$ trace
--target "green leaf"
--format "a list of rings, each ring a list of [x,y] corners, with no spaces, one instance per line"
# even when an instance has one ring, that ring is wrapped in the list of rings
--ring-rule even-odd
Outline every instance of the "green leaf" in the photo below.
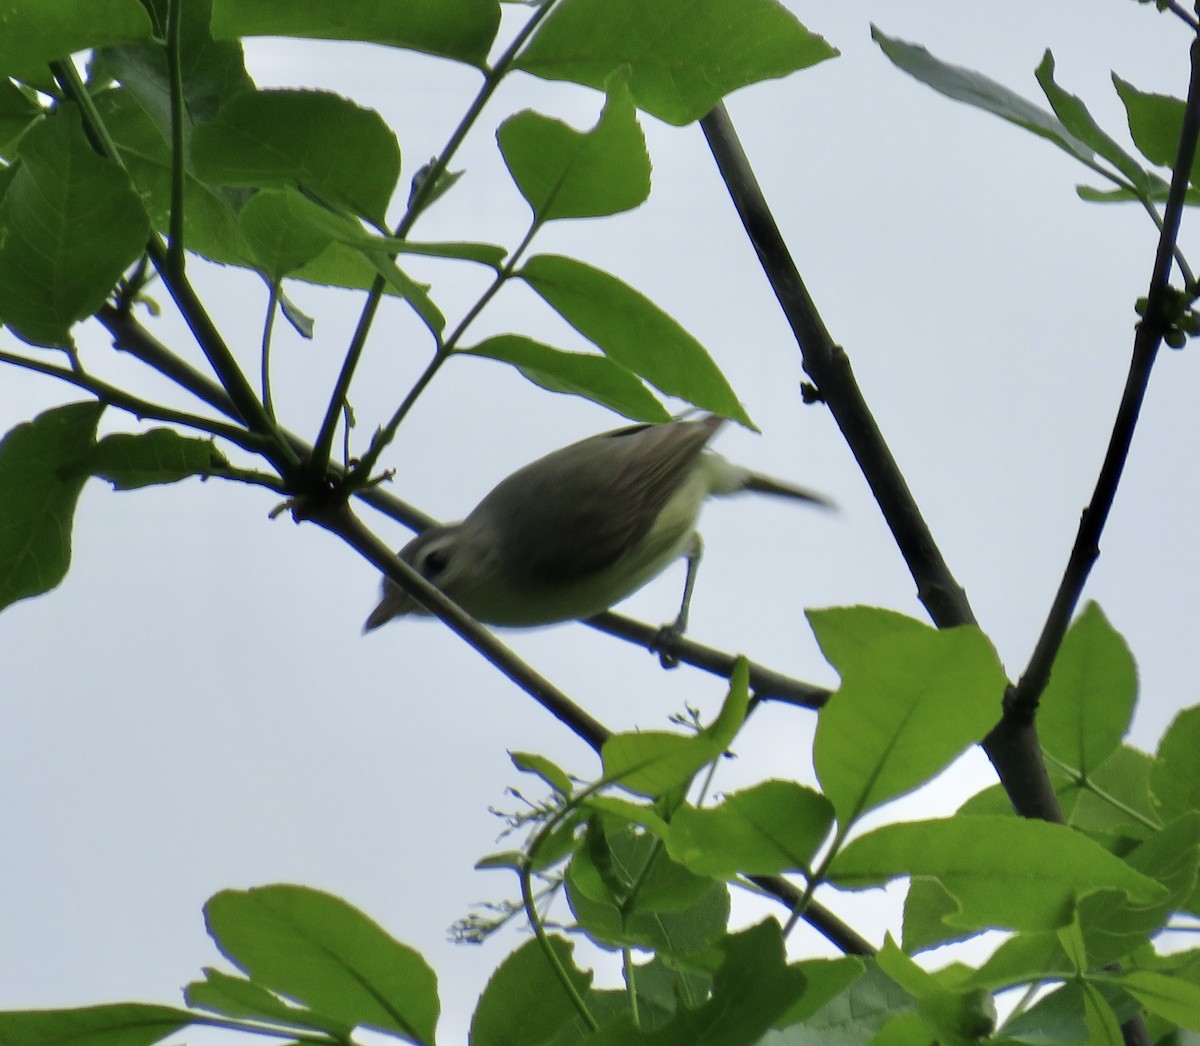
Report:
[[[17,1011],[0,1013],[0,1046],[150,1046],[193,1022],[194,1015],[182,1010],[168,1007],[130,1003],[123,1003],[62,1010]]]
[[[400,173],[400,152],[395,137],[379,114],[326,91],[276,90],[245,93],[234,96],[212,121],[196,127],[191,139],[191,156],[197,176],[213,185],[280,188],[298,183],[302,187],[381,226]]]
[[[1087,1040],[1089,1046],[1125,1046],[1126,1041],[1122,1033],[1119,1023],[1108,1002],[1094,985],[1084,982],[1081,986],[1083,995],[1085,1020],[1088,1031]]]
[[[666,842],[670,856],[696,873],[726,879],[738,873],[768,875],[789,871],[807,871],[814,854],[828,833],[833,821],[832,808],[825,797],[792,781],[771,780],[728,796],[718,807],[705,810],[683,805],[672,818]]]
[[[510,364],[531,382],[550,391],[581,396],[637,421],[666,422],[671,416],[635,374],[605,356],[564,351],[516,334],[506,334],[490,338],[475,346],[460,349],[456,354],[486,358]]]
[[[875,1034],[889,1021],[900,1015],[913,1012],[915,1004],[910,995],[902,989],[871,960],[866,963],[865,971],[850,984],[848,989],[836,995],[804,1020],[785,1027],[779,1022],[781,1030],[769,1032],[760,1042],[758,1046],[859,1046],[872,1041]]]
[[[1096,604],[1090,603],[1067,632],[1053,665],[1050,680],[1039,703],[1037,724],[1039,738],[1046,751],[1062,762],[1086,775],[1102,762],[1119,746],[1131,720],[1137,689],[1137,675],[1133,657],[1121,636],[1112,627]]]
[[[718,368],[701,344],[657,306],[616,277],[571,258],[541,254],[529,259],[518,275],[571,324],[615,362],[634,372],[668,395],[677,396],[697,406],[749,425],[749,418]]]
[[[302,268],[326,250],[333,241],[328,230],[307,220],[313,211],[321,209],[292,188],[280,191],[266,189],[254,194],[238,214],[238,225],[260,268],[274,283]]]
[[[697,1009],[679,1009],[667,1024],[653,1031],[636,1028],[631,1016],[626,1014],[605,1025],[595,1034],[582,1041],[588,1046],[736,1046],[757,1042],[781,1013],[787,1010],[805,991],[805,977],[800,970],[786,964],[780,927],[771,919],[738,933],[730,935],[716,945],[722,955],[721,965],[714,974],[711,997]]]
[[[809,32],[781,3],[769,0],[623,0],[561,0],[517,60],[515,67],[545,79],[566,80],[602,89],[609,76],[623,65],[631,69],[631,88],[639,107],[670,123],[682,125],[700,118],[727,94],[743,86],[788,75],[838,54],[820,37]]]
[[[1175,164],[1185,105],[1181,99],[1142,91],[1113,73],[1113,82],[1126,110],[1130,132],[1136,146],[1151,163],[1170,168]],[[1200,157],[1194,158],[1188,180],[1194,185],[1200,183]]]
[[[434,973],[418,953],[394,939],[368,917],[337,897],[301,886],[277,885],[241,891],[222,891],[205,904],[206,927],[224,955],[261,986],[352,1026],[359,1025],[404,1036],[417,1042],[432,1043],[439,1010]]]
[[[804,974],[807,982],[804,995],[776,1020],[775,1028],[781,1029],[805,1021],[836,997],[846,991],[863,974],[865,967],[863,960],[852,956],[846,956],[836,959],[810,959],[794,964]]]
[[[610,77],[606,104],[597,125],[590,132],[579,132],[562,122],[528,110],[507,119],[498,130],[497,139],[509,171],[539,221],[611,215],[638,207],[650,193],[650,161],[629,88],[627,70]]]
[[[96,97],[97,108],[116,143],[121,157],[154,227],[164,235],[168,235],[171,201],[171,153],[159,127],[127,90],[108,90]],[[245,266],[254,265],[253,255],[237,223],[234,203],[241,203],[242,191],[226,190],[212,189],[185,170],[184,189],[184,242],[187,249],[216,262]]]
[[[825,793],[834,805],[842,832],[865,812],[926,782],[985,734],[997,718],[1006,678],[993,647],[976,627],[938,630],[893,612],[866,606],[809,612],[808,617],[824,653],[841,675],[841,686],[820,712],[814,747],[814,764]]]
[[[192,476],[212,475],[229,467],[229,463],[210,440],[186,438],[169,429],[159,428],[138,434],[112,434],[100,440],[81,463],[84,472],[106,479],[118,490],[129,490],[151,485],[173,483]]]
[[[1078,975],[1078,969],[1068,958],[1056,930],[1018,934],[1001,943],[996,950],[966,981],[970,985],[994,990],[1043,980],[1068,979]]]
[[[951,1046],[967,1046],[990,1034],[995,1029],[996,1017],[995,1006],[989,994],[978,989],[950,990],[901,951],[889,935],[876,959],[880,968],[917,1000],[918,1011],[928,1031],[936,1036],[936,1041]]]
[[[536,754],[520,752],[509,752],[510,759],[515,767],[522,772],[535,774],[562,797],[569,798],[574,790],[570,776],[547,758]]]
[[[1167,895],[1166,889],[1077,832],[1058,824],[1018,818],[957,815],[951,818],[887,825],[852,842],[833,859],[828,878],[844,888],[856,889],[884,883],[902,875],[935,877],[959,901],[960,911],[945,922],[969,928],[995,927],[1022,930],[1049,930],[1069,924],[1077,895],[1103,888],[1122,890],[1133,902],[1156,903]]]
[[[49,61],[66,57],[75,52],[125,40],[150,38],[152,26],[144,8],[135,0],[115,0],[99,5],[92,0],[56,0],[52,4],[42,0],[6,0],[4,7],[4,30],[0,34],[0,73],[21,75],[43,66]]]
[[[493,974],[483,992],[471,1022],[470,1039],[472,1046],[507,1046],[514,1043],[542,1043],[550,1041],[577,1017],[572,1001],[563,988],[539,940],[528,941],[505,959]],[[575,967],[572,943],[558,936],[549,936],[546,941],[558,965],[581,996],[587,996],[593,977]]]
[[[565,876],[567,900],[581,927],[598,943],[606,947],[640,946],[672,955],[699,952],[725,933],[730,904],[726,885],[693,875],[669,859],[654,837],[636,830],[632,824],[602,817],[591,820],[585,844],[577,849]]]
[[[689,737],[664,732],[650,731],[614,735],[606,740],[601,750],[605,779],[637,794],[655,798],[686,785],[701,768],[722,755],[744,721],[748,705],[748,669],[745,660],[740,659],[730,680],[730,688],[717,719],[697,736]]]
[[[956,926],[946,920],[959,912],[959,904],[937,879],[914,877],[910,883],[903,910],[903,947],[906,952],[912,954],[928,948],[962,940],[974,935],[976,931]]]
[[[140,200],[123,170],[95,153],[84,136],[77,110],[65,107],[30,130],[22,139],[19,151],[21,161],[0,204],[0,318],[28,342],[52,346],[69,346],[71,324],[97,311],[124,270],[142,253],[150,227]]]
[[[1158,813],[1164,819],[1171,819],[1200,808],[1200,706],[1179,711],[1162,738],[1150,772],[1151,798]]]
[[[944,62],[920,46],[887,36],[872,25],[872,37],[896,66],[916,79],[949,98],[988,112],[1050,141],[1080,161],[1090,165],[1095,160],[1092,148],[1069,131],[1058,118],[997,82],[977,72]]]
[[[1148,1009],[1178,1026],[1194,1031],[1200,1031],[1200,987],[1179,979],[1150,971],[1134,970],[1119,976],[1115,981]]]
[[[1106,160],[1130,182],[1144,198],[1149,198],[1154,190],[1155,179],[1128,153],[1097,124],[1081,99],[1061,88],[1054,79],[1055,63],[1052,54],[1048,49],[1035,72],[1037,79],[1054,111],[1068,131]]]
[[[103,406],[89,401],[55,408],[9,431],[0,443],[0,531],[0,608],[56,587],[64,578],[70,561],[73,514],[87,475],[75,466],[94,444],[96,429]]]
[[[325,1031],[339,1039],[348,1039],[353,1027],[333,1018],[290,1005],[260,985],[240,977],[232,976],[211,968],[204,968],[205,980],[191,983],[185,990],[185,998],[190,1006],[234,1018],[251,1019],[291,1028],[315,1029]]]
[[[0,155],[8,158],[12,156],[12,148],[18,139],[44,111],[39,105],[9,80],[0,80]]]
[[[302,4],[280,3],[276,0],[214,0],[212,30],[215,37],[278,36],[361,41],[408,49],[483,66],[499,25],[500,11],[496,0],[394,0],[385,4],[372,0],[312,0]]]
[[[183,60],[180,65],[184,103],[185,141],[193,124],[214,118],[222,105],[236,94],[255,90],[255,85],[246,70],[240,41],[214,41],[210,28],[212,0],[189,0],[181,9],[180,50]],[[171,82],[164,39],[155,39],[106,47],[94,54],[90,80],[101,83],[108,77],[115,79],[153,121],[165,146],[172,138]],[[165,28],[168,17],[168,0],[147,0],[156,24]]]

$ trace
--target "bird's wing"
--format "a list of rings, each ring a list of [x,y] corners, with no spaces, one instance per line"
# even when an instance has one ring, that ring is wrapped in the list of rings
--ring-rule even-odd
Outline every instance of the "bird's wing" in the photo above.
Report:
[[[499,484],[470,515],[464,525],[476,524],[504,537],[501,561],[521,563],[521,575],[559,584],[596,573],[611,565],[648,533],[665,504],[688,475],[722,419],[707,415],[699,420],[630,427],[595,436],[552,453],[515,472]]]

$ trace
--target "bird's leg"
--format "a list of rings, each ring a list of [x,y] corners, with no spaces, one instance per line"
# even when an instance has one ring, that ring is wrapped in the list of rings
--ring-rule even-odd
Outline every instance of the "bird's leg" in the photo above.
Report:
[[[659,629],[650,645],[651,651],[658,653],[661,666],[666,669],[677,667],[681,661],[673,648],[686,632],[690,607],[699,563],[703,553],[703,542],[698,532],[693,532],[684,553],[687,562],[685,584],[680,608],[675,620]]]

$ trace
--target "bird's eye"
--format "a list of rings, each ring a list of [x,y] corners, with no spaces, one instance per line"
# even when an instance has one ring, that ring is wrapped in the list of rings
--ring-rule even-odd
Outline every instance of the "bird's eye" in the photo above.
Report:
[[[446,550],[436,548],[430,550],[425,557],[422,566],[422,574],[429,579],[434,579],[444,572],[449,564],[449,555]]]

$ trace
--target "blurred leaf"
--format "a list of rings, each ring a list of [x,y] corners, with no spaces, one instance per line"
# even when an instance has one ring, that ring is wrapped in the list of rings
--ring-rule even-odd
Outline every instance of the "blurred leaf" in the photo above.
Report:
[[[564,990],[539,941],[532,938],[507,957],[494,972],[482,994],[471,1022],[470,1039],[472,1046],[507,1046],[514,1043],[543,1043],[551,1041],[560,1030],[572,1023],[577,1015],[571,999]],[[592,977],[575,967],[572,943],[558,936],[549,936],[547,942],[561,968],[581,997],[589,993]]]
[[[637,421],[666,422],[671,416],[635,374],[605,356],[564,351],[516,334],[506,334],[489,338],[477,345],[460,349],[457,354],[486,358],[510,364],[532,383],[551,391],[581,396]]]
[[[642,295],[612,275],[570,258],[548,254],[531,257],[518,274],[569,323],[617,363],[634,372],[668,395],[677,396],[697,406],[749,425],[749,418],[713,360],[699,342],[670,317]]]
[[[803,1020],[784,1027],[781,1019],[779,1030],[773,1030],[760,1040],[758,1046],[857,1046],[874,1041],[874,1035],[896,1016],[914,1012],[915,1004],[910,995],[902,989],[871,960],[866,962],[864,972],[850,983],[849,987],[826,1002],[814,1013]]]
[[[1077,832],[1057,824],[1018,818],[957,815],[951,818],[887,825],[855,840],[833,859],[828,878],[847,890],[879,885],[903,875],[935,877],[958,900],[961,912],[945,918],[948,924],[974,928],[993,927],[1021,930],[1055,929],[1071,922],[1076,897],[1104,887],[1122,891],[1135,902],[1156,903],[1168,895],[1166,889]]]
[[[1068,958],[1056,930],[1018,934],[1001,943],[993,954],[975,971],[968,977],[967,984],[992,990],[1045,980],[1068,979],[1077,975],[1078,970]]]
[[[394,939],[368,917],[337,897],[301,886],[275,885],[240,891],[222,891],[205,904],[206,927],[223,954],[260,985],[352,1026],[362,1026],[398,1034],[420,1042],[432,1042],[439,1009],[434,973],[418,953]]]
[[[927,1032],[935,1035],[937,1042],[952,1046],[968,1046],[987,1036],[994,1030],[996,1022],[995,1006],[990,994],[977,989],[951,990],[902,952],[889,935],[876,957],[878,967],[916,999],[918,1012],[926,1026]]]
[[[1163,1017],[1175,1025],[1195,1031],[1200,1031],[1200,987],[1179,979],[1150,971],[1134,970],[1114,978],[1121,988],[1127,991],[1149,1010]]]
[[[0,1013],[0,1046],[150,1046],[193,1022],[195,1016],[185,1011],[168,1007],[129,1003],[124,1003],[63,1010],[16,1011]]]
[[[779,1015],[789,1008],[805,991],[805,977],[799,969],[786,965],[780,927],[771,919],[745,930],[728,936],[716,945],[724,958],[713,977],[711,998],[696,1009],[679,1008],[666,1025],[651,1032],[637,1028],[629,1014],[620,1016],[583,1041],[589,1046],[736,1046],[757,1042]]]
[[[217,38],[273,36],[362,41],[408,49],[483,66],[499,25],[500,10],[495,0],[392,0],[384,4],[373,0],[310,0],[303,4],[281,4],[276,0],[214,0],[212,30]]]
[[[75,506],[87,476],[75,467],[94,444],[96,428],[104,406],[92,401],[55,408],[11,429],[0,442],[0,532],[0,608],[56,587],[65,576],[71,557],[71,536]]]
[[[872,36],[886,55],[896,66],[916,79],[949,98],[991,113],[1052,142],[1080,161],[1090,165],[1095,160],[1092,148],[1069,131],[1058,118],[997,82],[975,71],[945,63],[920,46],[887,36],[872,25]]]
[[[190,1006],[230,1017],[258,1020],[287,1027],[323,1030],[337,1038],[347,1039],[354,1028],[333,1018],[290,1005],[260,985],[240,977],[231,976],[215,969],[207,967],[204,971],[205,980],[191,983],[185,990],[185,998]]]
[[[1194,810],[1200,810],[1200,705],[1180,711],[1172,721],[1162,738],[1150,772],[1151,797],[1156,810],[1163,819],[1173,819]]]
[[[19,147],[20,163],[0,204],[0,319],[30,343],[53,346],[69,346],[71,324],[96,312],[126,268],[142,253],[150,227],[140,200],[124,171],[96,154],[85,137],[77,110],[66,106],[27,132]]]
[[[540,221],[611,215],[638,207],[650,193],[650,161],[629,88],[627,69],[613,75],[608,82],[608,98],[598,123],[590,132],[580,132],[562,122],[527,110],[504,121],[496,137],[511,175]]]
[[[947,943],[961,941],[974,935],[977,931],[954,925],[946,920],[959,912],[959,904],[938,880],[933,878],[913,877],[910,883],[903,910],[903,946],[905,951],[910,954]]]
[[[550,760],[537,754],[520,752],[509,752],[510,759],[516,768],[522,772],[535,774],[562,797],[567,798],[571,796],[574,790],[570,776]]]
[[[1089,1046],[1126,1046],[1126,1041],[1117,1018],[1107,1001],[1094,985],[1084,982],[1080,986],[1082,990],[1085,1021],[1088,1032],[1087,1041]]]
[[[1062,89],[1054,79],[1055,63],[1051,51],[1047,50],[1036,70],[1036,77],[1055,113],[1068,131],[1106,160],[1130,182],[1144,197],[1149,198],[1154,190],[1154,182],[1159,181],[1146,170],[1096,123],[1082,100]]]
[[[255,193],[238,214],[238,225],[260,268],[274,283],[300,269],[317,257],[330,246],[332,239],[327,230],[306,220],[313,209],[321,209],[292,188],[281,191],[266,189]]]
[[[229,467],[228,461],[216,448],[211,440],[186,438],[169,429],[160,428],[137,434],[115,434],[103,437],[80,464],[87,473],[106,479],[118,490],[129,490],[151,485],[173,483],[192,476],[207,476]]]
[[[652,5],[639,0],[562,0],[518,58],[515,67],[545,79],[566,80],[602,89],[608,77],[623,65],[631,68],[631,89],[639,107],[669,123],[683,125],[706,114],[726,94],[753,83],[790,74],[838,54],[822,38],[809,32],[782,4],[771,0],[657,0]]]
[[[0,75],[14,74],[22,79],[24,73],[79,51],[121,41],[150,38],[152,27],[145,10],[137,0],[114,0],[100,5],[88,0],[6,0],[4,7],[4,30],[0,34]]]
[[[767,875],[807,869],[815,852],[830,830],[834,816],[827,798],[792,781],[770,780],[729,796],[716,808],[704,809],[682,806],[673,816],[666,841],[668,851],[674,859],[696,873],[727,879],[738,873]]]
[[[1140,152],[1152,163],[1169,168],[1175,164],[1185,105],[1181,99],[1142,91],[1113,73],[1113,82],[1125,107],[1131,135]],[[1200,157],[1196,157],[1188,178],[1194,186],[1200,181]]]
[[[864,973],[865,965],[862,959],[850,955],[835,959],[809,959],[794,964],[805,976],[807,982],[804,994],[783,1014],[777,1019],[775,1027],[781,1029],[806,1020],[835,998],[847,990]]]
[[[865,812],[926,782],[987,733],[997,718],[1007,679],[989,640],[975,627],[938,630],[896,613],[864,606],[808,612],[808,616],[824,655],[839,672],[842,684],[820,712],[814,746],[814,764],[824,791],[834,805],[842,832]]]
[[[274,90],[245,93],[233,97],[213,120],[194,128],[190,154],[197,176],[213,185],[281,188],[296,183],[334,203],[343,205],[381,227],[400,173],[400,152],[394,135],[379,114],[326,91]]]
[[[1047,753],[1086,775],[1119,747],[1131,720],[1137,689],[1137,675],[1133,658],[1121,635],[1114,630],[1096,604],[1090,602],[1068,631],[1053,664],[1051,677],[1038,706],[1038,736]]]

